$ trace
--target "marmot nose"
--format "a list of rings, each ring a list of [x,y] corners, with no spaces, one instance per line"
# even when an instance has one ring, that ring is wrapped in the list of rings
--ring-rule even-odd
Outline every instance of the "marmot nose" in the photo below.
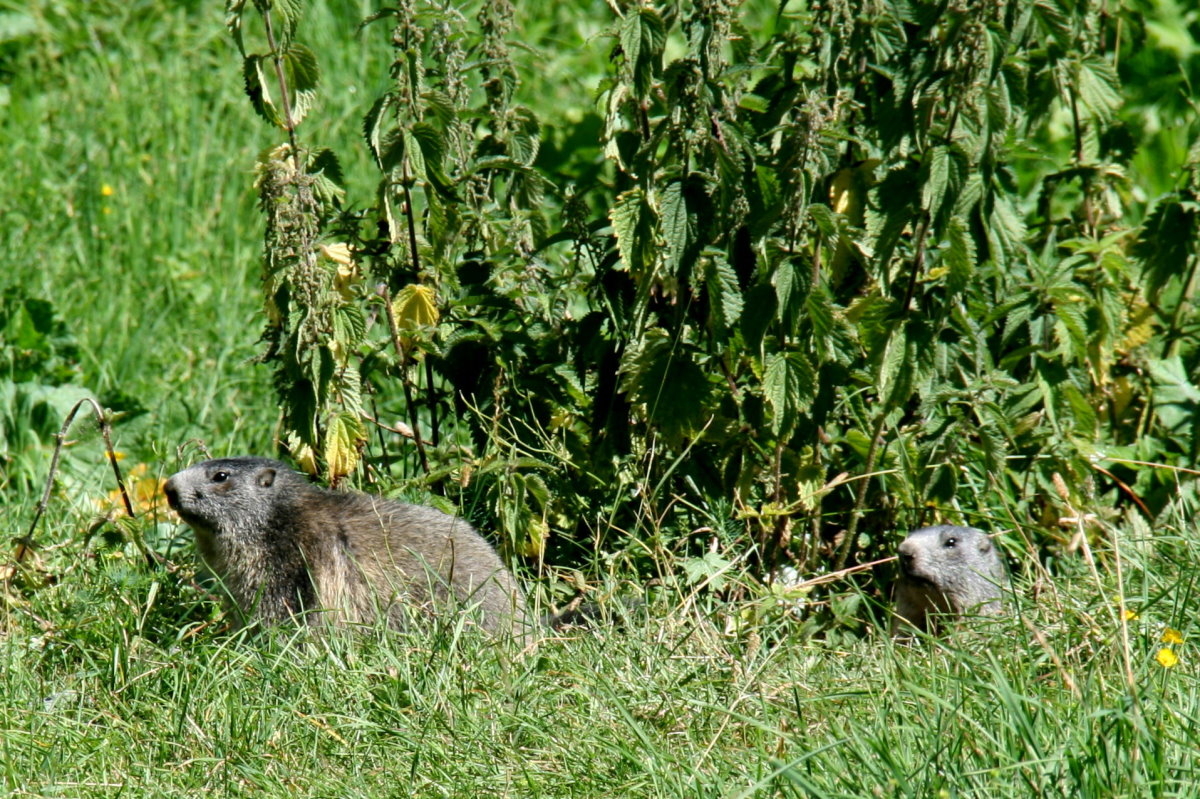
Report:
[[[163,490],[169,505],[173,509],[178,509],[178,490],[173,484],[173,479],[169,479],[164,485]]]

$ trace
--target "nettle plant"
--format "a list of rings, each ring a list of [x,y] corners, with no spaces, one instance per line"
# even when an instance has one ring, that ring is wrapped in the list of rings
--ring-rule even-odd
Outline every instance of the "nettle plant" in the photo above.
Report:
[[[518,103],[522,79],[537,63],[511,44],[518,22],[510,2],[451,5],[410,0],[382,9],[363,24],[390,33],[389,88],[364,111],[364,139],[380,179],[367,206],[347,212],[337,158],[296,133],[318,85],[317,59],[296,40],[301,2],[230,2],[228,23],[242,54],[248,95],[261,116],[288,136],[259,160],[258,185],[267,224],[264,253],[267,352],[283,409],[283,440],[300,461],[336,482],[366,459],[375,467],[444,492],[468,487],[517,553],[540,558],[547,543],[604,545],[611,529],[624,530],[629,552],[750,552],[767,566],[786,559],[808,572],[837,567],[894,542],[894,531],[937,519],[1035,526],[1058,515],[1058,503],[1093,504],[1122,495],[1154,514],[1168,495],[1150,479],[1132,488],[1094,459],[1105,448],[1134,447],[1141,458],[1184,459],[1196,446],[1178,414],[1159,412],[1154,393],[1188,392],[1197,354],[1186,318],[1196,260],[1195,151],[1185,181],[1137,230],[1124,221],[1137,207],[1126,175],[1131,153],[1117,66],[1122,37],[1142,36],[1144,20],[1103,3],[785,2],[767,10],[716,0],[612,3],[593,12],[613,14],[597,110],[573,120]],[[590,124],[602,130],[600,143],[568,153],[559,146]],[[1188,342],[1170,352],[1153,351],[1164,329]],[[243,31],[253,16],[260,49],[249,53]]]

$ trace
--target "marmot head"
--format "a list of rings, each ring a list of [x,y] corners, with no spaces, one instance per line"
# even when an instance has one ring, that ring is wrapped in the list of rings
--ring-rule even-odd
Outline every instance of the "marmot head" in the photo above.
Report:
[[[993,545],[986,533],[975,528],[950,525],[941,525],[918,529],[910,533],[900,545],[898,552],[901,570],[906,578],[915,582],[940,586],[964,574],[977,573],[991,573],[986,566],[994,557],[992,553]]]
[[[284,464],[270,459],[244,456],[206,461],[189,467],[171,476],[164,485],[164,492],[171,508],[201,536],[233,535],[266,528],[265,524],[271,513],[277,509],[287,492],[279,489],[299,477]]]

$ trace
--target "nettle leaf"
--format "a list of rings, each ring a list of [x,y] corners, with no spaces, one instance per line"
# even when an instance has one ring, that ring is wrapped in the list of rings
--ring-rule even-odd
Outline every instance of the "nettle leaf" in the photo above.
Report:
[[[1058,386],[1071,411],[1073,422],[1072,426],[1076,434],[1088,440],[1093,440],[1097,431],[1097,414],[1094,406],[1075,384],[1069,381],[1065,381]]]
[[[1183,276],[1183,266],[1197,249],[1197,244],[1200,232],[1200,205],[1190,192],[1183,191],[1160,199],[1143,224],[1138,237],[1132,248],[1133,255],[1142,261],[1148,298],[1155,299],[1164,286],[1175,276]]]
[[[360,419],[354,414],[343,412],[335,415],[330,421],[326,434],[324,455],[329,479],[334,481],[349,474],[356,468],[360,455],[360,446],[366,442],[366,434]]]
[[[431,90],[423,93],[421,97],[425,102],[425,116],[434,120],[443,127],[448,127],[454,122],[457,112],[452,100],[444,91]]]
[[[1026,226],[1022,216],[1011,200],[997,184],[993,184],[992,203],[991,213],[987,216],[987,233],[990,259],[998,263],[1006,263],[1018,260],[1025,251]]]
[[[772,277],[777,297],[777,319],[790,329],[794,329],[799,313],[800,304],[804,302],[812,288],[812,267],[797,256],[783,258],[778,264]]]
[[[313,188],[314,196],[322,203],[326,205],[333,205],[341,202],[345,195],[344,182],[344,175],[339,161],[335,153],[330,148],[319,148],[308,155],[307,173],[314,179]]]
[[[915,354],[913,344],[904,325],[896,325],[884,347],[877,380],[878,396],[886,401],[893,407],[904,401],[911,395],[916,371]]]
[[[244,44],[242,31],[247,0],[227,0],[225,8],[226,15],[225,26],[230,33],[241,56],[245,58],[246,54]]]
[[[666,37],[666,30],[663,20],[653,9],[642,7],[633,12],[627,13],[622,23],[620,34],[621,45],[636,93],[641,96],[648,94],[653,78],[661,73],[661,59]]]
[[[622,366],[621,390],[629,396],[630,400],[643,408],[647,421],[654,425],[669,441],[677,443],[698,433],[707,421],[712,388],[704,371],[694,360],[696,354],[693,348],[673,340],[664,331],[653,329],[647,332],[641,347],[628,356]]]
[[[386,135],[389,131],[392,115],[388,113],[393,108],[394,96],[389,93],[378,97],[363,119],[363,135],[379,169],[386,171],[384,160]]]
[[[1097,121],[1106,124],[1111,121],[1116,110],[1122,103],[1121,83],[1114,67],[1110,62],[1093,55],[1084,59],[1079,63],[1077,71],[1079,100]]]
[[[710,305],[710,318],[715,329],[725,332],[735,326],[740,318],[743,308],[743,299],[740,289],[736,272],[719,252],[708,252],[703,260],[705,287]]]
[[[334,337],[341,347],[347,351],[355,349],[364,339],[366,332],[366,323],[361,306],[356,303],[347,303],[337,307],[333,316],[334,326]]]
[[[695,238],[695,227],[694,216],[689,214],[681,180],[672,180],[665,188],[662,193],[660,213],[662,232],[666,245],[664,263],[669,274],[676,274],[685,251]]]
[[[975,268],[977,255],[974,241],[963,218],[955,215],[950,221],[945,232],[947,247],[943,256],[948,268],[947,287],[952,294],[961,294],[969,284]]]
[[[953,208],[964,185],[969,171],[969,157],[956,145],[936,145],[926,152],[921,169],[921,190],[923,207],[927,209],[935,223]]]
[[[532,166],[536,159],[540,148],[540,122],[530,109],[518,105],[510,111],[510,126],[511,132],[508,142],[508,150],[512,157],[517,161],[526,166]]]
[[[425,155],[411,129],[403,129],[401,133],[404,146],[404,151],[407,156],[410,169],[410,176],[415,177],[423,176],[427,174]]]
[[[282,55],[283,67],[291,103],[291,116],[294,124],[299,124],[304,118],[315,103],[317,87],[320,81],[320,72],[315,54],[306,46],[296,43],[291,43]]]
[[[243,75],[245,83],[245,90],[257,114],[269,123],[276,126],[283,127],[283,122],[272,99],[267,76],[267,71],[264,67],[265,58],[257,55],[250,55],[245,57],[243,64]]]
[[[813,344],[821,359],[826,360],[832,359],[839,351],[834,335],[836,331],[836,325],[832,303],[826,291],[822,288],[809,293],[805,301],[806,316],[812,328]]]
[[[435,327],[440,317],[434,291],[431,287],[418,284],[409,284],[402,288],[393,299],[392,308],[397,327],[403,330],[414,330],[424,327]]]
[[[303,7],[302,0],[272,0],[269,11],[274,12],[272,18],[275,24],[273,25],[276,35],[276,43],[279,48],[286,49],[291,44],[302,15]]]
[[[1178,434],[1183,433],[1194,423],[1200,410],[1200,390],[1192,382],[1180,356],[1176,355],[1162,360],[1151,359],[1148,364],[1149,372],[1155,386],[1154,395],[1154,411],[1159,420],[1168,431]]]
[[[771,421],[772,431],[776,436],[785,436],[794,429],[799,419],[799,414],[809,409],[816,394],[816,373],[807,357],[802,353],[793,351],[785,353],[773,353],[768,357],[763,380],[763,393],[773,412]]]
[[[1081,296],[1064,296],[1056,299],[1054,332],[1058,345],[1057,352],[1065,357],[1074,357],[1082,361],[1087,361],[1087,307]]]
[[[829,207],[820,203],[814,203],[808,206],[808,213],[824,236],[832,243],[836,243],[840,234],[838,221]]]
[[[642,225],[645,204],[643,192],[639,189],[631,189],[619,195],[610,210],[610,215],[623,269],[635,271],[641,266],[640,254],[644,244],[639,232]]]

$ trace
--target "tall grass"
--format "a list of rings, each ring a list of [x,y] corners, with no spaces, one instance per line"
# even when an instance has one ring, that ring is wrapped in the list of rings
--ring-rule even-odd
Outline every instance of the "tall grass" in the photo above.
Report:
[[[1200,734],[1192,639],[1196,606],[1195,576],[1159,578],[1133,565],[1128,619],[1114,625],[1109,585],[1096,586],[1085,576],[1032,591],[1032,576],[1020,576],[1013,615],[970,626],[951,638],[895,647],[879,630],[841,646],[801,638],[785,620],[736,632],[737,607],[707,605],[666,590],[619,626],[546,635],[531,652],[475,637],[447,619],[406,635],[378,631],[319,639],[287,629],[253,640],[223,631],[202,595],[171,574],[149,575],[116,552],[95,548],[93,555],[60,555],[58,584],[29,593],[29,606],[8,608],[0,648],[5,700],[0,704],[6,789],[17,795],[181,795],[216,791],[229,795],[502,796],[1192,796]],[[1182,632],[1178,665],[1166,669],[1155,660],[1166,627]],[[1167,532],[1193,558],[1200,543],[1189,525]]]

